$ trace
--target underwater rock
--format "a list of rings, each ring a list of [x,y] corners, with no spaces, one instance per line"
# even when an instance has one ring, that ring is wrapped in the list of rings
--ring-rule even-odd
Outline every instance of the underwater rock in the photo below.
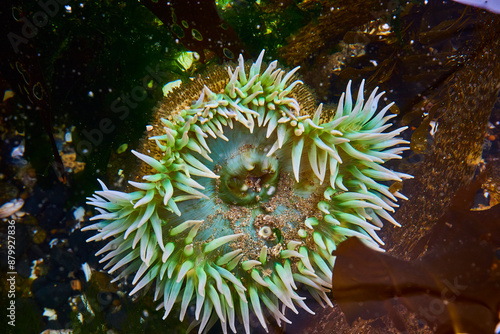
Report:
[[[491,14],[483,16],[476,30],[489,32],[478,36],[480,41],[479,47],[465,64],[457,69],[441,86],[437,87],[429,100],[434,103],[435,115],[439,126],[433,137],[434,141],[425,154],[425,160],[412,171],[416,178],[407,183],[410,201],[402,205],[397,215],[400,220],[407,222],[405,232],[401,233],[394,230],[388,231],[396,252],[404,255],[408,258],[416,257],[425,252],[425,248],[417,245],[420,239],[429,233],[432,227],[447,208],[457,190],[471,182],[481,160],[487,123],[499,93],[500,83],[500,29],[499,19]],[[488,30],[491,26],[496,29]]]

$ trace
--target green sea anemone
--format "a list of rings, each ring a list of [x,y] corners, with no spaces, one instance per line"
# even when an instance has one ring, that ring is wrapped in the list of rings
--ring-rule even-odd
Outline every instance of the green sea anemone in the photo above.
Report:
[[[125,192],[110,190],[100,181],[102,189],[88,200],[101,213],[91,219],[99,221],[85,229],[96,229],[98,233],[87,241],[111,240],[97,254],[108,253],[101,261],[110,272],[120,271],[115,281],[134,273],[132,295],[154,284],[154,298],[163,300],[157,309],[164,308],[166,318],[176,303],[180,303],[180,321],[184,319],[189,306],[194,305],[195,326],[202,332],[219,320],[225,333],[228,326],[236,333],[235,318],[239,319],[246,332],[250,332],[250,312],[255,314],[263,328],[267,330],[268,315],[278,322],[290,323],[285,314],[288,308],[297,313],[298,306],[313,314],[298,290],[299,285],[321,304],[333,305],[328,297],[335,257],[331,255],[338,243],[351,236],[358,237],[369,246],[378,249],[383,243],[376,233],[386,220],[399,226],[388,212],[393,212],[398,198],[405,198],[401,193],[390,191],[386,181],[400,181],[411,176],[391,170],[381,165],[388,160],[398,158],[408,142],[397,137],[406,127],[384,133],[392,124],[386,123],[396,115],[386,115],[392,103],[377,112],[377,105],[383,93],[377,94],[376,88],[364,102],[363,81],[353,105],[350,81],[335,110],[316,105],[314,95],[295,75],[298,67],[288,72],[277,67],[275,60],[262,70],[263,51],[255,63],[245,64],[241,55],[237,66],[213,66],[203,75],[171,92],[157,110],[149,137],[138,151],[132,151],[141,161],[135,181],[128,181],[135,191]]]

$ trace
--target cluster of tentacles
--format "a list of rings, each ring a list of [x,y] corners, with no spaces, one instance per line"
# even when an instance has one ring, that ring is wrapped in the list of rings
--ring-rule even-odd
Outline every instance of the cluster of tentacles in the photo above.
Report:
[[[384,133],[392,124],[387,122],[396,115],[386,115],[392,103],[377,112],[377,104],[383,93],[377,94],[377,88],[364,100],[362,82],[354,105],[349,83],[335,110],[324,110],[320,104],[314,112],[305,111],[302,99],[313,100],[311,95],[298,89],[302,82],[295,77],[296,68],[288,72],[279,68],[274,60],[262,71],[263,51],[254,64],[245,64],[241,55],[237,66],[228,66],[224,84],[210,84],[210,74],[197,79],[203,86],[195,101],[165,114],[149,139],[157,152],[133,152],[147,167],[150,172],[142,176],[143,182],[128,181],[136,190],[128,193],[109,190],[101,181],[102,189],[88,200],[101,213],[91,219],[99,221],[85,229],[97,229],[97,234],[87,241],[111,240],[97,254],[108,253],[102,260],[111,274],[120,269],[115,281],[134,273],[132,295],[154,283],[154,297],[163,299],[158,308],[164,308],[166,318],[176,303],[180,303],[180,321],[184,319],[189,305],[195,305],[192,327],[199,325],[200,333],[219,320],[225,333],[227,325],[236,333],[236,317],[246,332],[250,333],[250,311],[267,331],[267,313],[279,324],[290,321],[285,317],[287,308],[297,313],[296,305],[312,313],[299,294],[303,287],[320,303],[332,305],[326,293],[331,288],[332,270],[335,260],[332,254],[338,243],[354,235],[375,249],[384,244],[376,233],[383,226],[382,219],[398,224],[390,215],[402,194],[390,191],[386,181],[400,181],[411,176],[381,166],[387,160],[399,158],[407,142],[397,137],[405,127]],[[171,94],[181,96],[183,92],[181,87]]]

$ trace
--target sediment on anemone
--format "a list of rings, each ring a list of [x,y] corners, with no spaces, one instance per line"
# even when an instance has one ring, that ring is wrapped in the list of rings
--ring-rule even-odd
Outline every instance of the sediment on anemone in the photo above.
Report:
[[[235,333],[237,317],[246,333],[250,332],[250,311],[254,314],[267,332],[268,314],[279,324],[291,322],[285,317],[287,308],[298,314],[298,307],[312,313],[297,287],[305,288],[323,306],[332,304],[326,293],[331,289],[332,270],[335,260],[332,254],[337,244],[354,235],[371,247],[379,249],[383,242],[377,235],[385,220],[399,226],[388,212],[393,212],[398,198],[406,199],[404,195],[390,191],[386,181],[400,181],[411,176],[382,167],[383,162],[398,158],[408,142],[397,137],[406,127],[386,132],[394,115],[386,115],[392,103],[377,112],[377,104],[383,94],[375,89],[365,102],[362,82],[354,103],[349,83],[335,110],[316,106],[314,96],[295,75],[298,67],[288,72],[279,68],[275,60],[262,69],[264,50],[255,63],[245,64],[241,55],[238,64],[224,68],[216,66],[188,84],[173,91],[158,108],[149,138],[140,150],[132,153],[143,162],[136,176],[144,182],[128,181],[135,190],[127,193],[110,190],[99,180],[103,189],[88,200],[101,213],[91,219],[99,222],[84,228],[98,231],[89,241],[111,240],[96,255],[107,253],[101,261],[110,273],[120,272],[114,281],[134,274],[132,295],[154,284],[154,298],[163,300],[157,308],[164,308],[164,319],[180,302],[180,321],[184,319],[189,306],[195,305],[193,328],[198,326],[200,334],[220,319],[223,332],[228,326]]]

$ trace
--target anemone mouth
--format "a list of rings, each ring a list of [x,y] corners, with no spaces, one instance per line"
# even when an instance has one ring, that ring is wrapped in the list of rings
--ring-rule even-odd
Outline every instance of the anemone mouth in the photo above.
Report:
[[[274,157],[267,157],[265,153],[251,145],[247,144],[238,149],[239,153],[235,156],[231,157],[219,171],[220,179],[218,179],[218,195],[225,203],[236,205],[250,205],[265,202],[275,194],[277,185],[279,178],[279,166],[278,159]]]
[[[336,109],[311,108],[313,97],[294,74],[298,68],[288,72],[278,68],[276,60],[261,70],[263,51],[255,63],[245,65],[241,55],[237,66],[229,66],[226,74],[220,67],[188,84],[185,89],[179,88],[159,108],[151,135],[140,152],[132,151],[144,164],[136,176],[145,182],[128,181],[137,190],[127,193],[110,190],[101,182],[102,189],[88,200],[101,213],[91,219],[100,221],[85,228],[99,230],[89,241],[112,239],[97,255],[108,252],[101,262],[109,261],[105,267],[110,272],[122,270],[115,280],[134,274],[132,295],[154,283],[154,299],[164,298],[159,307],[165,310],[164,318],[168,316],[176,303],[180,302],[180,318],[182,322],[190,304],[195,308],[194,326],[199,326],[199,334],[220,319],[224,333],[227,325],[236,333],[235,318],[239,318],[246,332],[250,332],[250,312],[256,315],[261,326],[267,331],[267,313],[279,323],[290,322],[285,316],[287,308],[297,313],[297,306],[313,314],[299,294],[297,283],[302,284],[319,303],[333,306],[328,296],[335,258],[332,254],[338,243],[352,236],[358,237],[369,246],[379,250],[383,242],[376,233],[383,225],[382,219],[398,224],[390,215],[402,193],[391,191],[385,183],[412,177],[381,166],[385,161],[398,158],[408,142],[396,137],[406,128],[383,132],[392,125],[387,123],[394,115],[384,116],[392,104],[377,112],[377,104],[383,93],[377,94],[377,88],[364,100],[362,83],[354,104],[349,83]]]

